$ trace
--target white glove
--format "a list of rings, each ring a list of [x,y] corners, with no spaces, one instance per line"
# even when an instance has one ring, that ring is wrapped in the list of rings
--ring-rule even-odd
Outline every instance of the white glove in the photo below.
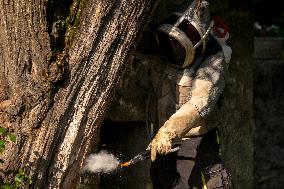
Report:
[[[151,160],[153,161],[157,160],[156,159],[157,154],[165,154],[169,153],[172,147],[172,142],[176,136],[176,135],[173,129],[169,129],[165,127],[161,127],[156,135],[148,147],[151,148]]]

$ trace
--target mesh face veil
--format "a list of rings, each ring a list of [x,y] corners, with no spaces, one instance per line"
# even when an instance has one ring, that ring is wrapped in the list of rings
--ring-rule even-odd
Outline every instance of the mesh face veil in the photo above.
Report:
[[[196,0],[191,5],[187,6],[185,10],[178,11],[173,13],[166,19],[164,24],[160,25],[157,30],[156,34],[158,45],[163,56],[167,59],[169,63],[173,65],[181,68],[185,68],[189,67],[192,62],[197,58],[202,55],[206,47],[207,39],[209,33],[213,26],[213,22],[210,22],[209,7],[209,3],[206,1],[202,1],[201,7],[202,13],[200,17],[198,16],[196,6]]]

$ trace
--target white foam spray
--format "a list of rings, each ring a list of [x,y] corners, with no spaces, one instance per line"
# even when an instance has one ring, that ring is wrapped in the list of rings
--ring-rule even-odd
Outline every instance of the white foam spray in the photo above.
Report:
[[[120,163],[118,159],[118,158],[106,151],[102,151],[96,154],[92,154],[86,159],[86,163],[83,169],[85,171],[91,172],[94,173],[109,173],[113,171],[118,167]]]

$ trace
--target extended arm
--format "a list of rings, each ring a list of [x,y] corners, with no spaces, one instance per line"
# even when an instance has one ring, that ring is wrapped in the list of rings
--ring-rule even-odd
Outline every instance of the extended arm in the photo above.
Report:
[[[201,125],[203,118],[210,114],[216,103],[225,85],[225,75],[227,70],[227,66],[223,59],[223,52],[218,53],[209,57],[202,63],[195,76],[193,83],[193,87],[191,91],[191,97],[188,102],[183,105],[176,113],[171,116],[159,130],[157,134],[153,140],[151,144],[151,157],[154,161],[157,153],[164,154],[168,152],[171,148],[171,144],[173,140],[177,138],[181,138],[192,129]]]

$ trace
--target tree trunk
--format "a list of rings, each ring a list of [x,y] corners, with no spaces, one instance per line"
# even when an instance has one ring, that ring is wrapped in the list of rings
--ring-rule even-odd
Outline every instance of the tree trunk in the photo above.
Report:
[[[134,49],[140,32],[155,4],[156,0],[137,0],[127,1],[97,0],[93,1],[79,0],[54,1],[24,0],[18,1],[2,0],[0,4],[0,56],[1,60],[0,73],[0,126],[4,127],[17,134],[17,141],[15,145],[9,144],[8,149],[4,155],[5,163],[0,166],[7,170],[14,170],[22,167],[31,176],[33,183],[31,188],[74,188],[79,179],[79,172],[94,140],[97,136],[98,129],[104,117],[106,109],[111,100],[112,94],[117,85],[126,66],[128,58]]]

